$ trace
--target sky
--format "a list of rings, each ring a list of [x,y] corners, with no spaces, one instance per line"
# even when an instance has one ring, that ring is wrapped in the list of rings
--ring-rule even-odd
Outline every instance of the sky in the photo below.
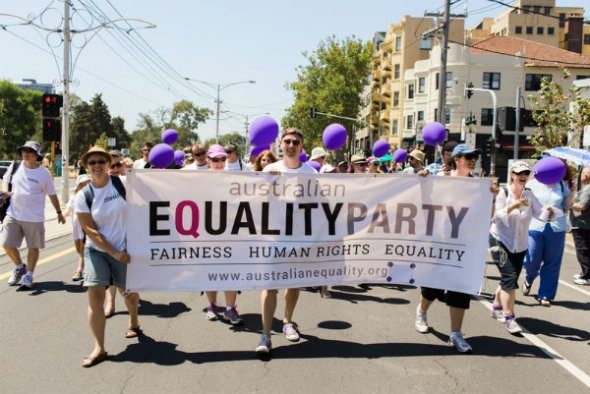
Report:
[[[108,18],[113,20],[121,17],[146,21],[157,27],[149,28],[141,21],[128,21],[135,29],[127,34],[128,22],[117,22],[117,28],[74,34],[72,44],[73,57],[79,55],[74,70],[71,91],[86,101],[100,92],[113,116],[124,117],[127,130],[132,131],[136,128],[140,113],[149,113],[160,107],[171,107],[174,102],[185,99],[201,107],[215,109],[216,86],[254,79],[255,84],[241,83],[221,89],[222,110],[219,135],[232,132],[245,132],[245,120],[266,112],[279,121],[293,100],[292,93],[284,86],[296,78],[296,67],[305,64],[304,51],[312,52],[321,40],[333,35],[338,38],[355,37],[370,41],[375,32],[386,30],[389,24],[399,22],[404,15],[421,16],[426,11],[442,11],[443,0],[301,0],[295,1],[275,0],[72,0],[72,29],[82,30],[89,26],[96,26]],[[8,16],[0,15],[0,25],[6,25],[6,30],[0,30],[0,78],[17,82],[25,78],[32,78],[40,82],[55,82],[61,80],[63,48],[59,35],[32,27],[15,25],[20,20]],[[62,19],[64,4],[62,0],[0,0],[0,13],[30,18],[50,29],[58,28]],[[486,0],[458,0],[451,10],[455,13],[462,13],[466,5],[469,13],[465,26],[474,27],[484,17],[497,15],[506,7]],[[215,115],[197,130],[202,140],[215,136]],[[583,6],[586,0],[557,0],[557,6]],[[184,77],[207,82],[186,82]],[[54,49],[55,58],[48,49]]]

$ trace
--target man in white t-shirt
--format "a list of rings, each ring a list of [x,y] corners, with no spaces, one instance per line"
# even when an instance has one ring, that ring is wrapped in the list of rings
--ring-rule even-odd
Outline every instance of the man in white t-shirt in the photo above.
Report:
[[[224,148],[228,156],[227,157],[226,166],[225,171],[251,171],[251,168],[249,164],[242,161],[239,156],[240,152],[238,146],[232,143],[228,143]]]
[[[142,156],[143,157],[139,159],[134,161],[133,166],[134,169],[143,169],[149,161],[149,154],[152,148],[153,148],[153,144],[149,142],[146,142],[143,147],[141,152]]]
[[[209,168],[207,161],[207,151],[203,144],[196,144],[191,148],[193,159],[194,159],[193,163],[189,164],[182,168],[182,170],[196,170],[194,169],[203,170],[208,170]]]
[[[62,213],[50,172],[39,164],[43,158],[41,151],[40,144],[34,141],[27,141],[24,145],[17,148],[17,153],[23,158],[17,169],[13,174],[14,162],[5,173],[2,184],[2,193],[1,198],[6,199],[10,198],[10,202],[0,235],[0,243],[15,266],[12,274],[8,281],[9,286],[20,284],[24,287],[29,288],[33,287],[33,273],[39,257],[39,250],[45,247],[45,195],[48,195],[56,212],[59,223],[65,224],[65,219]],[[24,237],[28,246],[27,264],[23,264],[19,250]],[[12,187],[9,193],[9,183]]]
[[[281,140],[281,147],[283,154],[283,159],[274,163],[269,164],[262,170],[273,174],[290,173],[300,173],[313,174],[317,173],[315,169],[306,163],[300,162],[300,156],[303,146],[303,134],[299,129],[293,128],[289,128],[283,132]],[[272,347],[271,343],[270,332],[276,308],[278,290],[263,290],[261,296],[262,314],[262,334],[259,346],[255,349],[256,353],[262,354],[269,353]],[[297,342],[300,338],[296,324],[292,320],[293,314],[299,297],[300,289],[285,289],[285,314],[283,320],[283,331],[288,341]]]

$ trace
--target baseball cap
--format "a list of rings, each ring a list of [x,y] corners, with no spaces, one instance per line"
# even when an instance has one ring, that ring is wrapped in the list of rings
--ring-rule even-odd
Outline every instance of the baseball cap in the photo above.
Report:
[[[510,168],[510,172],[512,172],[518,174],[522,172],[529,171],[530,173],[531,169],[530,167],[526,162],[522,161],[516,161],[511,164]]]
[[[328,155],[326,151],[321,147],[316,147],[312,149],[311,154],[310,160],[314,160],[318,158],[325,157]]]
[[[480,152],[479,150],[472,148],[469,147],[465,144],[458,144],[453,150],[451,156],[453,158],[459,155],[467,154],[475,152],[479,154]]]
[[[212,144],[209,148],[207,152],[208,157],[213,158],[223,157],[227,157],[227,153],[224,148],[220,145],[216,144]]]

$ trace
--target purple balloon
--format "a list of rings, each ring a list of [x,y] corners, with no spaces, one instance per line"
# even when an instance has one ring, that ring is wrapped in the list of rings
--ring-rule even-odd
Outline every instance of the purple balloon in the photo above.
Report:
[[[252,122],[249,129],[249,133],[250,143],[255,146],[259,146],[268,145],[274,142],[278,135],[279,131],[279,126],[276,120],[270,116],[264,115],[260,115],[255,118]]]
[[[173,129],[166,129],[162,134],[162,141],[167,144],[171,145],[177,142],[179,136],[177,131]]]
[[[270,145],[264,145],[262,146],[256,146],[252,147],[250,154],[250,156],[254,157],[258,157],[262,152],[266,150],[270,150]]]
[[[426,144],[433,146],[435,146],[443,142],[446,137],[446,133],[445,126],[440,123],[436,122],[431,122],[426,124],[422,130],[422,136]]]
[[[333,123],[326,127],[323,133],[322,138],[323,144],[327,149],[332,150],[336,150],[341,148],[346,143],[347,137],[347,131],[343,125],[337,123]]]
[[[182,150],[178,150],[174,152],[174,161],[175,161],[177,165],[182,166],[184,163],[185,152]]]
[[[321,165],[321,164],[315,161],[309,161],[308,164],[312,167],[318,172],[319,172],[322,166]]]
[[[394,161],[398,163],[402,163],[406,161],[408,154],[406,150],[399,148],[401,149],[397,149],[393,154],[393,157]]]
[[[165,168],[169,166],[173,162],[174,158],[174,150],[167,143],[161,143],[156,145],[151,149],[148,157],[150,162],[154,167],[159,168]]]
[[[550,185],[559,183],[564,177],[566,173],[566,165],[559,159],[555,157],[545,157],[537,162],[534,166],[535,178],[540,182],[544,184]]]
[[[300,154],[299,159],[300,157],[300,162],[303,163],[307,162],[308,158],[308,157],[305,151],[303,149],[302,152]]]
[[[373,146],[373,155],[378,158],[383,156],[389,152],[390,147],[388,142],[384,140],[377,140]]]

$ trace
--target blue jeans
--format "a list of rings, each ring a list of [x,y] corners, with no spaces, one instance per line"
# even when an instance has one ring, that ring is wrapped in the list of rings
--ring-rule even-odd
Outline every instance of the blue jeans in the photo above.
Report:
[[[545,224],[544,232],[529,230],[529,245],[523,265],[526,271],[526,282],[532,284],[536,277],[540,275],[540,285],[538,293],[538,300],[545,298],[552,301],[555,298],[557,290],[560,270],[565,244],[565,232],[554,232],[549,224]]]

